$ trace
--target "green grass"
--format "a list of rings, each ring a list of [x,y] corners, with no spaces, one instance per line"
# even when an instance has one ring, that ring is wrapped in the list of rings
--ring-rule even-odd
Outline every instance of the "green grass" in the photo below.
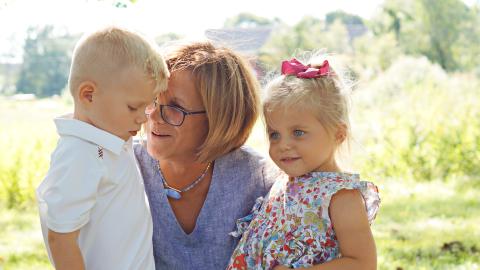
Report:
[[[480,221],[480,203],[478,199],[480,192],[473,182],[479,179],[473,179],[469,181],[460,181],[456,183],[447,183],[440,181],[434,181],[426,183],[402,182],[402,180],[390,180],[379,183],[382,200],[380,211],[373,226],[373,230],[377,245],[379,264],[379,269],[480,269],[480,232],[477,228]]]
[[[436,181],[420,184],[395,180],[378,182],[381,193],[382,201],[380,210],[372,227],[377,246],[379,269],[480,269],[480,232],[477,227],[480,222],[480,190],[472,182],[479,179],[472,179],[471,182],[447,183]],[[0,269],[36,269],[51,269],[43,244],[37,213],[36,206],[32,205],[22,210],[9,210],[2,208],[0,218],[0,227],[5,229],[0,230]]]
[[[13,269],[20,269],[24,270],[31,269],[54,269],[50,265],[46,251],[44,247],[43,240],[38,215],[35,206],[31,206],[21,210],[0,208],[0,226],[3,230],[0,230],[0,269],[6,270]]]
[[[372,227],[377,246],[379,269],[405,270],[410,269],[480,269],[480,231],[477,226],[480,222],[480,178],[459,178],[446,181],[435,180],[420,183],[405,179],[377,179],[373,176],[369,175],[380,188],[382,202],[380,210]],[[0,125],[3,127],[0,134],[0,210],[0,270],[17,269],[53,269],[50,265],[43,243],[37,210],[34,200],[34,189],[42,179],[48,168],[49,156],[55,145],[56,139],[52,117],[68,111],[69,107],[58,101],[47,100],[27,102],[15,102],[0,99]],[[267,148],[261,123],[254,128],[253,136],[247,143],[265,153]]]

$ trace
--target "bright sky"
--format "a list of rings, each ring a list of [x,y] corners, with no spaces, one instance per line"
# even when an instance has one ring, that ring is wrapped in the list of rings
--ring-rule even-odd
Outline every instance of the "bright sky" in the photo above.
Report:
[[[127,8],[114,8],[111,0],[0,0],[0,55],[10,52],[16,54],[21,48],[28,26],[52,24],[71,32],[84,32],[85,30],[100,24],[120,23],[137,29],[152,37],[165,33],[174,32],[182,35],[189,39],[203,38],[203,34],[206,29],[221,28],[225,20],[242,12],[248,12],[271,19],[277,17],[287,23],[292,25],[307,15],[323,18],[326,13],[336,10],[341,10],[369,18],[378,10],[383,0],[360,1],[356,0],[336,0],[332,1],[320,0],[297,0],[293,1],[277,0],[239,0],[235,1],[221,0],[199,0],[195,1],[167,0],[139,0]]]

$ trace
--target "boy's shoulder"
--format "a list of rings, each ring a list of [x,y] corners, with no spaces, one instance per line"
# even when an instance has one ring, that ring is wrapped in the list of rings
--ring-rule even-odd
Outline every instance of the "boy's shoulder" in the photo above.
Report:
[[[52,164],[59,163],[70,163],[74,165],[81,163],[88,163],[91,165],[95,164],[99,165],[99,161],[104,157],[103,149],[99,146],[91,142],[83,140],[77,137],[73,136],[62,136],[58,141],[57,145],[53,153],[51,158]]]

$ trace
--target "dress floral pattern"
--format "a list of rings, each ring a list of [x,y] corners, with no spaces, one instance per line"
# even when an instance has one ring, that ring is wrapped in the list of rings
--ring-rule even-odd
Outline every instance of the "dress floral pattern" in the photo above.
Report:
[[[292,180],[280,179],[274,184],[265,199],[258,198],[251,214],[237,221],[237,231],[230,233],[235,237],[242,237],[231,258],[227,269],[272,269],[278,265],[285,265],[293,268],[306,267],[332,260],[340,256],[338,242],[328,212],[330,201],[333,195],[341,189],[355,189],[360,191],[364,200],[370,224],[374,219],[379,208],[380,200],[377,187],[373,183],[365,181],[360,181],[358,174],[326,172],[313,172]]]

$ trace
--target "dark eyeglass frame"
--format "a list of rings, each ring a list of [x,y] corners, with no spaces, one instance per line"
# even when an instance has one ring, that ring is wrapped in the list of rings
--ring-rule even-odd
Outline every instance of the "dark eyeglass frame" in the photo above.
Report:
[[[159,106],[159,112],[162,119],[167,123],[173,126],[181,126],[183,123],[187,115],[193,115],[206,113],[206,111],[187,111],[179,107],[173,105],[161,104],[160,104],[155,100],[153,103],[155,107],[156,108],[152,110],[152,112],[156,109],[157,105]],[[167,107],[175,110],[182,113],[182,119],[180,123],[178,124],[171,123],[171,122],[167,120],[164,116],[164,108]],[[150,115],[151,113],[144,112],[147,114],[145,115]]]

